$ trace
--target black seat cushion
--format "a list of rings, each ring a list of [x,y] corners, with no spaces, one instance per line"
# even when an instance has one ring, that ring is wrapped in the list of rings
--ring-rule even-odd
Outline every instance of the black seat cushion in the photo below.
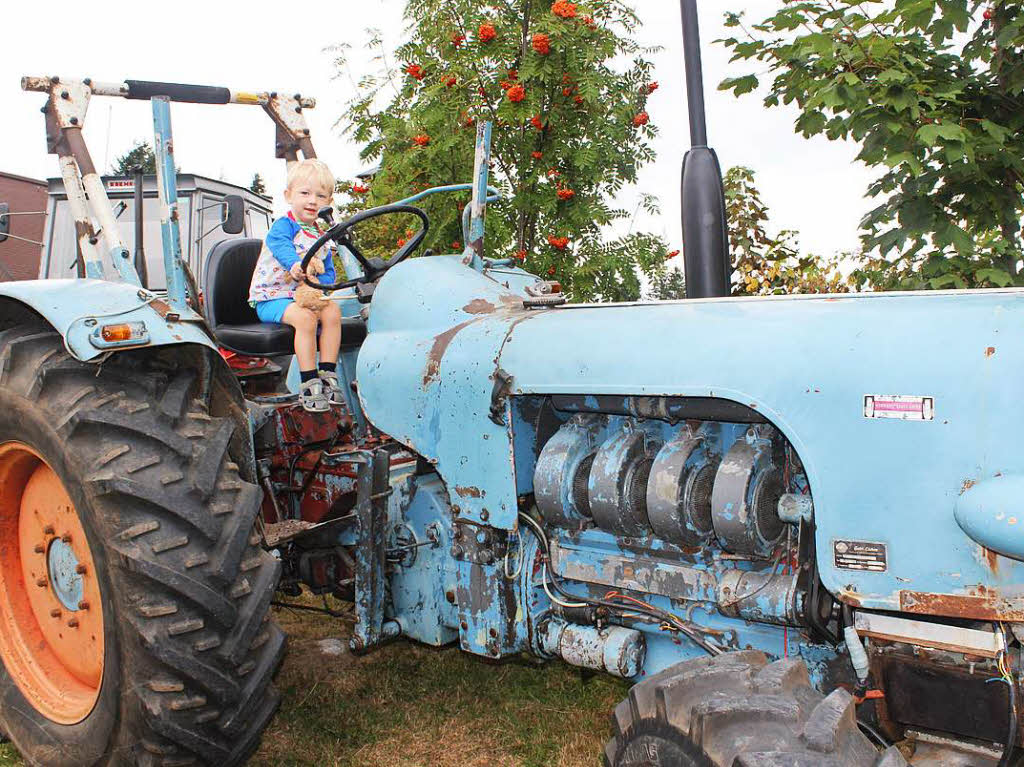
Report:
[[[248,303],[249,286],[263,245],[262,240],[240,238],[221,241],[212,248],[207,259],[204,278],[205,291],[204,308],[206,318],[218,341],[223,347],[239,353],[260,356],[274,356],[294,353],[294,329],[288,325],[260,322],[255,310]],[[365,321],[357,317],[342,319],[342,339],[344,347],[357,346],[366,338]]]

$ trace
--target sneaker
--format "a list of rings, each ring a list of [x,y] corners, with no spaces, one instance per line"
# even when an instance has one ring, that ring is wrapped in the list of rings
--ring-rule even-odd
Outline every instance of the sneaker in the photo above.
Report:
[[[299,402],[305,411],[312,412],[325,412],[329,410],[329,404],[328,399],[324,391],[324,383],[318,378],[304,382],[300,385]]]
[[[347,403],[338,377],[335,372],[321,370],[317,372],[323,385],[324,393],[331,405],[339,406]]]

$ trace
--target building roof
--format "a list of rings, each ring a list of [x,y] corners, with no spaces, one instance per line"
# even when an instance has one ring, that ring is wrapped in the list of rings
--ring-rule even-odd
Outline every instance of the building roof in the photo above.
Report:
[[[0,171],[0,177],[30,183],[44,187],[46,187],[47,183],[46,181],[23,176],[7,172]]]

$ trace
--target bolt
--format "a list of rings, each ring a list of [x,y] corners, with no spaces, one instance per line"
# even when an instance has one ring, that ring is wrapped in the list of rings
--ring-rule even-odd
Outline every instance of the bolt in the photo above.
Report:
[[[65,544],[70,544],[71,540],[71,536],[70,533],[65,532],[61,537],[62,542],[67,543]]]
[[[488,510],[485,509],[481,511],[480,516],[481,520],[485,522],[489,520],[489,514]]]
[[[492,639],[497,637],[497,632],[495,628],[491,628],[490,630],[489,628],[489,635]]]
[[[464,631],[468,630],[468,625],[466,621],[461,621],[460,623],[460,627],[462,631]]]
[[[62,99],[69,100],[70,98],[69,91],[65,90],[60,93]]]
[[[70,124],[73,125],[78,125],[79,121],[77,117],[71,117],[70,120]]]
[[[84,574],[87,572],[87,568],[85,564],[80,563],[76,565],[75,572],[79,574]]]
[[[296,93],[293,98],[297,101],[301,100],[301,95],[300,93]]]
[[[456,598],[455,594],[453,590],[449,590],[445,592],[446,599],[450,604],[455,604]]]
[[[83,600],[79,602],[78,607],[79,610],[87,610],[91,607],[90,606],[88,601]]]
[[[55,535],[55,530],[52,525],[46,525],[43,530],[44,535]]]
[[[56,76],[52,76],[48,79],[50,79],[51,84],[55,85],[60,83],[60,78]]]
[[[494,560],[493,552],[489,549],[485,549],[480,552],[479,557],[479,561],[483,564],[491,564]]]
[[[92,82],[91,78],[84,78],[83,80],[83,84],[87,86],[91,86]]]
[[[61,611],[57,608],[53,608],[50,612],[50,616],[54,618],[59,618],[61,615]]]
[[[79,622],[76,618],[72,617],[72,618],[68,620],[67,624],[69,628],[74,628],[78,627],[79,623]]]
[[[301,106],[296,106],[293,110],[297,113],[301,113],[302,110]]]
[[[34,552],[38,554],[41,554],[45,552],[45,548],[43,544],[36,544],[34,547]]]
[[[36,580],[36,582],[37,586],[41,587],[45,587],[47,586],[47,582],[46,578],[42,577],[41,577]]]

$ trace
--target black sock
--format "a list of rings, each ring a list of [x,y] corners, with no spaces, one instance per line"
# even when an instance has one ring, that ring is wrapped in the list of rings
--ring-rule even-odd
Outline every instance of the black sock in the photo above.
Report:
[[[301,383],[305,383],[318,378],[317,370],[310,370],[308,371],[300,370],[300,375]]]
[[[320,371],[336,373],[336,362],[320,362],[318,367]]]

